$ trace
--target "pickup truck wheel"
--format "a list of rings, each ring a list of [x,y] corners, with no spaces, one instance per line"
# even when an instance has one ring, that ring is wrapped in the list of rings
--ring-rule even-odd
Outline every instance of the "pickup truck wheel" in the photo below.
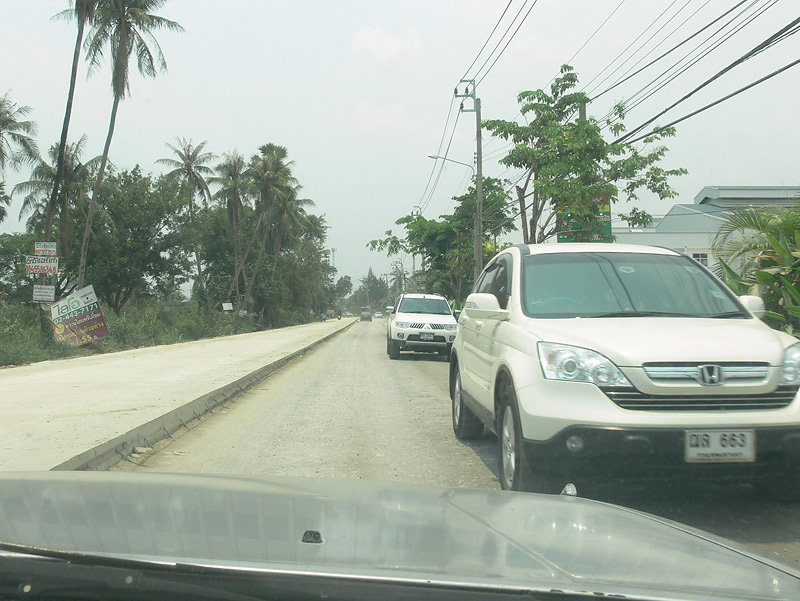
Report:
[[[394,360],[399,359],[400,353],[400,349],[398,341],[391,340],[389,343],[389,355],[390,359]]]
[[[546,493],[557,493],[561,491],[550,473],[542,469],[535,469],[529,465],[528,458],[522,447],[522,434],[515,393],[510,383],[506,380],[500,392],[501,400],[499,407],[498,440],[500,479],[501,487],[506,490]]]
[[[453,386],[451,393],[452,401],[452,421],[455,437],[461,440],[476,438],[482,434],[483,430],[483,425],[470,409],[463,402],[461,391],[461,381],[460,374],[457,364],[454,368],[455,372]]]

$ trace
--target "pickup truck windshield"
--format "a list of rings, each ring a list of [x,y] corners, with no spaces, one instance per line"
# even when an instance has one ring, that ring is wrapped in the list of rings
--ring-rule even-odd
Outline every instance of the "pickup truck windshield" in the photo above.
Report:
[[[428,298],[404,298],[399,308],[398,312],[403,313],[415,313],[426,314],[447,315],[451,314],[450,308],[448,304],[444,299]]]
[[[688,257],[667,255],[631,253],[557,253],[525,257],[523,265],[523,309],[530,317],[553,318],[588,317],[738,317],[745,318],[749,316],[717,281]]]

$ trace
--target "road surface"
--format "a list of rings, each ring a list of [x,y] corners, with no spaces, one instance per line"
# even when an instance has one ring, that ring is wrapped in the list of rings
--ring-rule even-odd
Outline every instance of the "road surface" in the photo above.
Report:
[[[390,361],[385,351],[385,321],[376,320],[357,324],[203,420],[136,460],[121,463],[116,469],[244,475],[282,475],[389,480],[454,487],[499,488],[495,438],[489,434],[465,445],[452,434],[448,388],[448,364],[439,356],[402,354],[400,360]],[[698,483],[677,483],[657,489],[643,487],[604,491],[603,499],[675,520],[747,544],[763,553],[800,566],[800,505],[764,499],[747,487],[711,487]]]

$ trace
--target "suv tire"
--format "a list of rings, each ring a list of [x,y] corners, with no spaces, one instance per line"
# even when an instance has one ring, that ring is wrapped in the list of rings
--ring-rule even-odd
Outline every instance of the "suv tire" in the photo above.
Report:
[[[454,379],[451,391],[452,407],[452,423],[455,436],[460,440],[474,439],[481,435],[483,431],[483,424],[466,405],[463,401],[461,393],[461,384],[460,371],[457,363],[453,366],[454,372]]]
[[[391,340],[389,344],[389,348],[388,350],[390,359],[394,360],[399,359],[400,353],[400,349],[398,341]]]
[[[516,399],[513,386],[506,377],[498,382],[499,394],[497,421],[498,455],[501,487],[505,490],[521,491],[557,494],[560,490],[557,480],[547,471],[543,469],[534,470],[529,464],[528,458],[522,447],[522,434]]]

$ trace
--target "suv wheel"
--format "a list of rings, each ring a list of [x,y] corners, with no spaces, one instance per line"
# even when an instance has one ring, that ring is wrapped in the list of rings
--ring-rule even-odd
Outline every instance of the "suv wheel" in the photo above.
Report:
[[[396,340],[391,340],[389,344],[389,355],[390,359],[394,360],[399,359],[400,353],[400,349],[399,344]]]
[[[451,392],[452,402],[452,423],[455,436],[460,440],[476,438],[482,434],[483,430],[483,425],[470,409],[464,404],[461,393],[461,384],[460,371],[457,364],[454,367],[454,380]]]
[[[542,469],[534,469],[529,465],[527,456],[522,447],[522,435],[516,399],[512,386],[507,379],[497,385],[501,386],[499,407],[498,436],[499,466],[501,487],[506,490],[522,491],[546,493],[556,493],[560,491],[554,477],[548,472]]]

